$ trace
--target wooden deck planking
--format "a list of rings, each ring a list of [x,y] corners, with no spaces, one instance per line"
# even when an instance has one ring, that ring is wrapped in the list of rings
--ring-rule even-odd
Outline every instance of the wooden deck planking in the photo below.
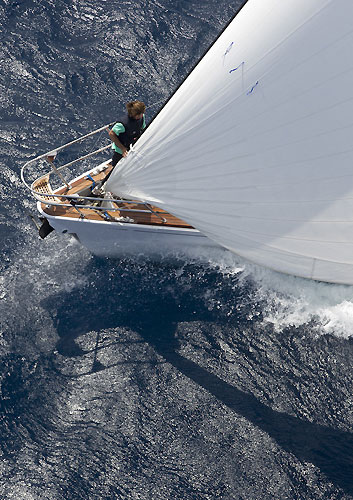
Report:
[[[135,212],[129,211],[112,211],[107,209],[106,212],[112,217],[128,217],[133,219],[134,223],[139,224],[178,227],[187,228],[191,229],[193,227],[167,212],[162,213],[167,222],[165,223],[156,215],[148,213]],[[73,218],[77,218],[81,215],[73,207],[53,206],[48,207],[42,203],[42,210],[49,215]],[[79,208],[80,212],[84,215],[84,218],[88,220],[95,220],[100,221],[105,220],[105,218],[102,211],[94,211],[91,209]],[[116,222],[125,222],[117,220]],[[115,222],[114,220],[110,222]]]
[[[166,220],[164,223],[161,218],[154,214],[128,211],[114,211],[107,209],[106,212],[112,217],[128,217],[134,220],[135,224],[166,226],[177,227],[193,229],[193,227],[180,219],[160,208],[150,205],[153,210]],[[42,202],[42,209],[48,215],[72,218],[78,218],[80,215],[74,207],[55,206],[53,205],[49,206]],[[62,187],[54,192],[56,194],[72,195],[92,185],[92,182],[86,178],[82,178],[70,183],[71,188]],[[106,220],[102,211],[83,208],[77,209],[83,214],[85,219],[90,220],[95,220],[99,221]],[[136,202],[136,204],[126,203],[112,200],[117,208],[141,210],[147,210],[145,206]],[[111,169],[109,166],[108,169],[93,176],[94,180],[98,183],[108,174]],[[125,221],[116,221],[120,223]],[[64,203],[68,203],[63,199]],[[113,219],[111,222],[114,223]]]
[[[82,178],[70,183],[71,188],[69,190],[65,187],[59,189],[55,191],[55,193],[69,195],[74,194],[92,185],[92,181],[84,177]],[[92,177],[95,181],[97,183],[103,180],[113,168],[109,166],[103,171],[95,175],[92,175]]]

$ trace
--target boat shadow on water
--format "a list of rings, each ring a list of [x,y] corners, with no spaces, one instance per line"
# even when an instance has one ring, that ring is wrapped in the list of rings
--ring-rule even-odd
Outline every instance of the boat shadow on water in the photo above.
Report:
[[[64,357],[80,357],[90,352],[93,356],[91,372],[71,376],[78,377],[111,368],[124,362],[119,362],[106,366],[99,361],[100,343],[100,331],[111,328],[126,328],[137,333],[141,340],[124,340],[105,344],[104,349],[111,345],[147,343],[165,361],[145,360],[149,364],[169,363],[182,374],[197,384],[236,414],[242,416],[259,429],[267,433],[277,444],[280,448],[293,455],[301,462],[311,463],[320,469],[330,481],[349,495],[353,495],[353,433],[310,422],[294,416],[274,410],[257,399],[253,394],[242,391],[178,352],[180,346],[177,337],[177,329],[180,322],[199,321],[217,323],[214,312],[208,310],[200,301],[183,307],[177,306],[171,297],[165,297],[162,305],[156,301],[162,298],[153,293],[146,299],[146,290],[130,290],[126,282],[124,289],[124,307],[117,312],[116,307],[116,291],[105,292],[97,302],[96,292],[87,298],[83,308],[81,300],[74,303],[71,295],[64,294],[45,300],[45,307],[52,306],[54,298],[56,304],[61,304],[57,315],[62,319],[56,325],[59,338],[56,349]],[[97,332],[95,347],[89,351],[84,350],[76,343],[77,339],[93,331]],[[219,327],[224,326],[226,321],[218,318]],[[92,314],[93,301],[96,301],[95,313]],[[137,359],[136,364],[145,362]],[[75,325],[71,322],[75,316]],[[195,308],[198,312],[195,318]]]

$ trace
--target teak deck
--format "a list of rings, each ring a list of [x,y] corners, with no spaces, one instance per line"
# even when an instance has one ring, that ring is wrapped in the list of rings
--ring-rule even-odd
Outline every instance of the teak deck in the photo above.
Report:
[[[125,217],[129,217],[136,224],[166,226],[193,229],[190,225],[160,208],[150,205],[151,209],[159,214],[159,216],[152,213],[140,212],[136,212],[131,210],[147,210],[145,205],[137,201],[133,204],[124,202],[124,200],[110,200],[116,208],[127,209],[122,211],[118,210],[95,210],[91,208],[79,208],[78,210],[73,207],[66,207],[59,204],[64,203],[69,203],[63,198],[46,197],[44,193],[70,195],[75,194],[91,186],[92,181],[84,177],[71,183],[71,189],[63,187],[53,192],[49,183],[48,177],[37,179],[32,188],[41,193],[42,200],[55,201],[58,205],[48,205],[44,202],[41,203],[41,208],[47,215],[74,218],[79,218],[81,213],[85,220],[108,221],[104,212],[111,217],[110,223],[118,222],[123,223],[129,221],[114,220],[114,218]],[[110,172],[111,166],[105,170],[95,175],[90,174],[97,184]],[[160,218],[165,218],[166,223]]]

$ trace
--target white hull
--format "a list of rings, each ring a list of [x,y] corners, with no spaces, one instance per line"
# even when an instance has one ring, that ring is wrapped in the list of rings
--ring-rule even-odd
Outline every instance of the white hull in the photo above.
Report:
[[[101,256],[120,257],[124,255],[135,255],[142,254],[153,256],[181,253],[189,248],[207,247],[214,248],[221,248],[220,246],[195,229],[187,229],[162,226],[144,225],[122,222],[111,222],[53,216],[44,213],[41,207],[41,203],[38,203],[38,209],[42,216],[46,218],[58,234],[73,234],[79,242],[95,255]]]

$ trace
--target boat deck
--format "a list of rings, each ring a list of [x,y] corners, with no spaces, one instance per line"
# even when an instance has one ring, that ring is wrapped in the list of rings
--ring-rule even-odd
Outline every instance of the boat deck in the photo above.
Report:
[[[189,224],[158,207],[148,204],[148,206],[159,215],[147,211],[146,205],[137,201],[134,203],[128,203],[123,200],[109,200],[117,210],[100,210],[92,208],[83,208],[67,207],[62,205],[69,202],[63,198],[46,196],[46,193],[61,195],[76,195],[85,190],[89,190],[92,185],[92,181],[86,177],[78,178],[70,184],[70,189],[64,187],[52,192],[49,181],[49,176],[45,176],[37,180],[33,185],[33,189],[39,193],[41,198],[41,207],[43,212],[51,216],[58,216],[72,218],[76,218],[80,217],[89,220],[116,222],[132,222],[136,224],[164,226],[193,229]],[[104,171],[94,175],[90,174],[96,183],[101,182],[110,171],[112,167],[108,166]],[[51,202],[55,201],[56,205],[48,205],[46,201]],[[85,196],[93,196],[91,193]],[[125,221],[120,218],[128,218]],[[90,205],[94,205],[94,200]]]

